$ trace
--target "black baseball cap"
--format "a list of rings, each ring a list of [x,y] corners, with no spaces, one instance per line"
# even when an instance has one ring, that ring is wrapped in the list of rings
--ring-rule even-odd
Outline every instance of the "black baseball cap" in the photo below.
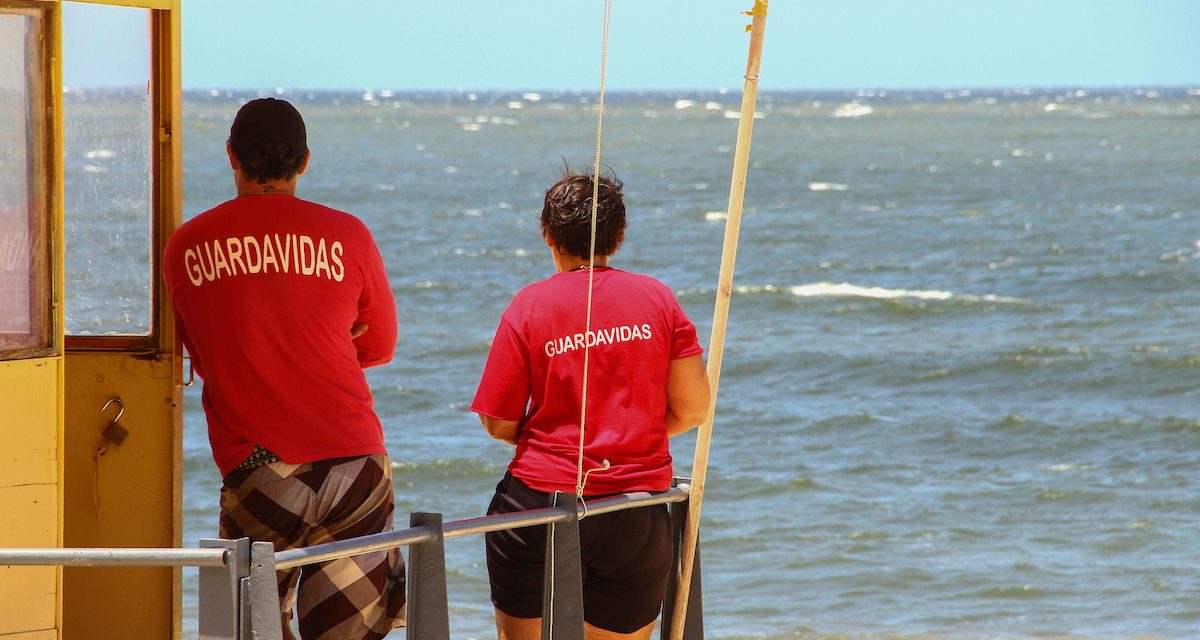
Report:
[[[241,156],[259,142],[270,142],[289,145],[299,152],[307,150],[306,131],[303,119],[295,107],[287,101],[269,97],[252,100],[241,107],[234,120],[230,131],[229,142],[235,154]]]

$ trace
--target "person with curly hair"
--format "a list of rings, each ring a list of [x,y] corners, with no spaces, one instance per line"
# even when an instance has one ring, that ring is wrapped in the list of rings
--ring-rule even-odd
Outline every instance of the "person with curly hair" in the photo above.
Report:
[[[489,515],[546,507],[555,494],[577,495],[580,430],[584,431],[582,496],[586,499],[634,491],[664,491],[671,486],[673,471],[667,438],[695,427],[706,418],[711,393],[694,326],[668,287],[652,277],[614,268],[609,263],[625,238],[626,212],[619,179],[569,173],[546,191],[541,217],[541,230],[555,267],[555,274],[518,292],[502,315],[472,407],[491,436],[515,447],[515,453],[489,507]],[[585,517],[580,523],[585,631],[587,639],[649,638],[663,602],[673,554],[668,508],[660,505]],[[486,534],[487,561],[499,637],[503,640],[540,638],[546,527],[527,527]],[[585,361],[588,365],[586,419],[580,420]],[[597,193],[594,261],[592,257],[592,205],[594,189]],[[588,324],[589,286],[591,317]]]

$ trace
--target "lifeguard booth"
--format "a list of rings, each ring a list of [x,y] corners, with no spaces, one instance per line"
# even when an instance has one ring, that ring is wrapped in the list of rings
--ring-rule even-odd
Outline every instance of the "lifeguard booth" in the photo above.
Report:
[[[0,547],[174,547],[181,543],[181,371],[169,303],[159,275],[161,250],[182,215],[180,0],[0,0],[0,435],[0,515]],[[180,570],[167,567],[66,567],[0,566],[0,640],[180,637]]]

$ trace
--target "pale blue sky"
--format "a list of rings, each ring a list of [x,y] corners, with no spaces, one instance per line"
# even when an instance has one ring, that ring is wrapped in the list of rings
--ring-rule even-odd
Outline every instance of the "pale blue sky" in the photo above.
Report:
[[[761,83],[762,89],[1164,85],[1200,86],[1200,0],[773,0],[767,30]],[[183,0],[185,88],[430,89],[595,89],[598,82],[601,0],[345,0],[324,2],[288,0]],[[751,6],[752,0],[614,0],[607,84],[614,89],[710,89],[740,86],[745,63],[748,18],[737,13]],[[77,4],[67,12],[68,37],[64,59],[67,84],[136,84],[144,81],[143,62],[124,64],[144,43],[145,21],[132,10],[108,10],[118,21]],[[85,49],[84,38],[70,38],[72,22],[98,26],[110,44]]]

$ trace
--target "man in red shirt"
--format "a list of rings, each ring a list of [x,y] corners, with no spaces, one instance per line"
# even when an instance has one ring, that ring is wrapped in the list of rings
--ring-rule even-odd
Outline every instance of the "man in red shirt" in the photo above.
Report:
[[[395,301],[379,251],[366,225],[351,215],[294,197],[296,186],[309,161],[304,122],[295,108],[285,101],[268,98],[248,102],[238,111],[226,145],[238,197],[195,217],[172,234],[164,254],[163,271],[173,302],[177,329],[204,384],[202,395],[214,458],[222,474],[220,536],[272,541],[277,551],[391,530],[393,506],[390,462],[363,368],[390,362],[398,335]],[[284,637],[294,638],[288,624],[295,606],[300,636],[305,639],[381,638],[403,622],[404,564],[394,549],[278,573]]]
[[[619,180],[599,177],[594,268],[590,259],[593,179],[585,175],[567,175],[547,191],[540,226],[558,273],[521,289],[502,316],[472,408],[492,436],[516,447],[514,456],[490,506],[489,515],[544,507],[552,494],[559,492],[589,497],[634,491],[663,491],[670,487],[673,469],[667,438],[695,427],[707,416],[710,389],[695,329],[669,288],[653,278],[612,268],[607,263],[624,239],[625,209]],[[663,600],[673,552],[667,508],[661,505],[587,517],[580,523],[586,637],[592,640],[617,637],[649,638]],[[541,633],[542,580],[546,537],[544,526],[487,533],[487,559],[500,639],[536,639]],[[585,353],[588,368],[582,478],[578,466]],[[588,327],[589,280],[591,284],[591,321]]]

